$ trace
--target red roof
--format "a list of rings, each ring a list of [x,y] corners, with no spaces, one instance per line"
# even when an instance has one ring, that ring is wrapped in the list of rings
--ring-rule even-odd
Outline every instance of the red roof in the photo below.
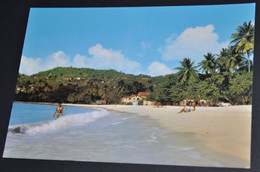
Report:
[[[140,92],[139,91],[138,96],[149,96],[151,94],[148,92]]]
[[[135,97],[137,95],[132,95],[127,98],[130,98]]]
[[[138,96],[142,97],[140,96],[148,96],[151,94],[148,92],[140,92],[136,95],[134,94],[127,97],[124,97],[130,99],[134,97]]]

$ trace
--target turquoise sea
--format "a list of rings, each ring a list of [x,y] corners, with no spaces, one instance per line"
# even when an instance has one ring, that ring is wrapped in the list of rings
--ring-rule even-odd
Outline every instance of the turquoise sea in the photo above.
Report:
[[[164,128],[156,121],[149,118],[133,114],[128,114],[105,110],[71,106],[64,106],[64,116],[58,119],[53,118],[52,116],[57,106],[53,105],[48,105],[21,103],[14,103],[12,109],[10,122],[3,157],[8,158],[48,159],[53,160],[66,160],[89,161],[148,164],[184,165],[197,166],[224,166],[221,163],[202,156],[202,154],[198,151],[198,147],[202,144],[192,133],[181,133],[170,131]]]

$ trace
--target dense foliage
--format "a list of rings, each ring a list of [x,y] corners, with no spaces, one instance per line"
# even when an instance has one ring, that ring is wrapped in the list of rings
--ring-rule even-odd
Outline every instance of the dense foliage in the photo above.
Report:
[[[253,51],[253,40],[254,27],[250,21],[247,25],[246,21],[243,26],[239,26],[236,33],[231,35],[232,40],[229,48],[224,48],[217,54],[208,53],[204,55],[204,59],[195,66],[195,62],[188,58],[184,58],[180,63],[180,67],[177,67],[178,73],[162,76],[153,77],[146,75],[137,75],[127,74],[113,70],[98,70],[86,68],[60,67],[45,71],[29,76],[23,74],[19,74],[16,89],[15,100],[20,101],[51,102],[88,103],[96,103],[99,99],[108,104],[120,103],[122,97],[128,96],[140,92],[150,92],[151,94],[146,98],[149,100],[159,102],[162,104],[177,104],[181,101],[186,99],[201,100],[207,100],[210,105],[216,105],[219,101],[228,102],[232,104],[250,104],[252,97],[252,63],[249,58]]]
[[[62,102],[79,103],[94,103],[98,100],[105,100],[107,104],[116,103],[120,103],[122,97],[144,91],[153,92],[157,85],[166,81],[170,81],[174,75],[169,75],[158,77],[152,77],[145,75],[135,75],[127,74],[113,70],[98,70],[82,68],[62,67],[58,67],[56,68],[29,76],[23,74],[19,74],[16,89],[15,100],[20,101]]]

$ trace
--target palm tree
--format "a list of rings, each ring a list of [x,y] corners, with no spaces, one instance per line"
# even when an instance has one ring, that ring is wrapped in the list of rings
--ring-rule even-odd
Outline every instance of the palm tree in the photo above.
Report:
[[[249,60],[246,58],[244,58],[242,62],[239,64],[239,68],[238,71],[248,71],[248,63],[250,63],[250,70],[252,70],[252,65],[253,65],[251,60],[247,61]]]
[[[180,82],[182,83],[186,83],[187,82],[191,79],[192,79],[196,78],[198,71],[196,69],[196,65],[194,68],[193,64],[194,66],[194,60],[192,63],[190,58],[184,58],[183,61],[180,61],[181,65],[181,67],[174,68],[180,71],[177,74],[178,77]]]
[[[229,71],[236,70],[238,70],[238,67],[242,66],[242,65],[245,60],[245,59],[242,54],[241,52],[236,52],[236,47],[231,47],[229,48],[230,52],[229,50],[230,55],[227,61],[226,66]]]
[[[238,26],[237,31],[237,33],[232,34],[231,38],[234,39],[230,42],[233,43],[235,43],[236,51],[242,51],[243,54],[247,53],[248,63],[248,72],[250,72],[250,62],[249,57],[251,54],[254,48],[254,27],[251,23],[251,21],[249,21],[248,25],[245,21],[243,24],[243,26]]]
[[[221,53],[219,54],[217,59],[216,60],[217,65],[216,63],[216,65],[220,73],[227,72],[228,70],[227,66],[226,65],[228,61],[230,54],[230,49],[226,48],[221,48],[223,49],[219,52]]]
[[[208,54],[204,55],[205,60],[202,60],[199,64],[200,67],[201,65],[200,71],[202,68],[202,72],[204,72],[205,70],[206,75],[214,73],[216,68],[216,62],[215,55],[214,55],[211,53],[206,53]]]

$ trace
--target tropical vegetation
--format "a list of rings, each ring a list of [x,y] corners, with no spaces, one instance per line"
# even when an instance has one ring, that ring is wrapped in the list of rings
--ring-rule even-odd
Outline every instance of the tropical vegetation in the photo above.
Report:
[[[190,58],[185,58],[180,62],[180,66],[175,69],[179,71],[169,75],[153,77],[141,74],[139,75],[126,74],[115,70],[98,70],[86,68],[63,67],[59,67],[49,70],[40,72],[30,76],[23,74],[19,74],[16,87],[15,98],[16,101],[53,102],[84,103],[91,104],[101,100],[107,104],[117,104],[121,103],[121,98],[140,92],[148,92],[152,93],[147,98],[147,100],[158,102],[162,104],[178,104],[183,100],[189,99],[196,100],[207,100],[210,105],[217,105],[218,102],[228,102],[233,105],[240,104],[250,104],[252,100],[252,62],[249,57],[253,53],[254,47],[254,27],[250,21],[237,28],[237,33],[232,34],[230,45],[220,50],[219,54],[213,54],[209,52],[203,56],[203,60],[197,64]]]

